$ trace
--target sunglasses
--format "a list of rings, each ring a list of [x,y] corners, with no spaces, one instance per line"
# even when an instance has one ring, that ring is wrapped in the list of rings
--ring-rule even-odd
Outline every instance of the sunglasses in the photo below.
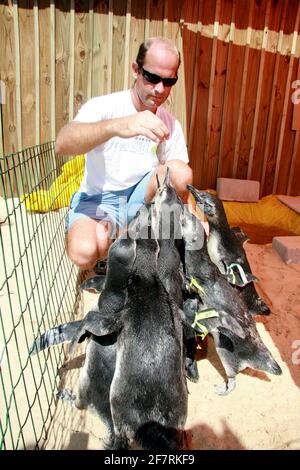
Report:
[[[177,76],[173,78],[163,78],[158,75],[151,73],[143,68],[144,67],[140,67],[141,72],[142,70],[142,75],[146,80],[152,84],[157,84],[161,82],[162,82],[164,86],[169,87],[175,85],[178,79],[178,76]]]

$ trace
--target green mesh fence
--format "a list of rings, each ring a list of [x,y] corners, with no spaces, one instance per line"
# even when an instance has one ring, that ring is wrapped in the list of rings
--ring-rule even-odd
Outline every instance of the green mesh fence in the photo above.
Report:
[[[62,166],[67,161],[55,155],[53,142],[16,153],[0,159],[0,179],[1,211],[0,240],[0,424],[0,449],[42,449],[55,408],[55,394],[59,383],[58,368],[62,365],[65,356],[63,346],[48,349],[35,356],[29,356],[29,351],[35,337],[52,326],[75,319],[78,312],[79,295],[78,284],[78,270],[66,256],[64,242],[64,229],[67,207],[52,210],[56,205],[56,197],[62,197],[60,192],[53,199],[47,212],[29,212],[26,207],[27,198],[21,196],[36,191],[37,196],[48,190],[59,174]],[[61,191],[67,191],[66,185]]]

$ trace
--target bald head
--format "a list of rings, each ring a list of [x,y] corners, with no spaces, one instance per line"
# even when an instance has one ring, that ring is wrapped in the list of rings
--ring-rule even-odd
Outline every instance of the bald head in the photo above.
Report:
[[[140,45],[138,53],[136,58],[136,62],[140,68],[144,65],[147,52],[148,53],[156,53],[157,50],[163,51],[167,51],[173,53],[176,58],[178,62],[178,68],[181,60],[180,53],[175,45],[172,41],[167,38],[161,37],[151,37]]]

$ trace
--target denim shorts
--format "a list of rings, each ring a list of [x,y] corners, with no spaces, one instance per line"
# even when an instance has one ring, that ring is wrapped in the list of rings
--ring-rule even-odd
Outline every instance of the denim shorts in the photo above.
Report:
[[[84,192],[75,192],[71,199],[69,211],[66,218],[65,229],[66,234],[73,223],[78,220],[84,218],[91,218],[97,220],[108,220],[112,225],[112,233],[116,233],[117,227],[122,228],[126,226],[134,217],[137,212],[144,203],[144,198],[149,181],[154,171],[150,171],[135,185],[124,190],[116,191],[107,191],[94,195],[89,195]]]

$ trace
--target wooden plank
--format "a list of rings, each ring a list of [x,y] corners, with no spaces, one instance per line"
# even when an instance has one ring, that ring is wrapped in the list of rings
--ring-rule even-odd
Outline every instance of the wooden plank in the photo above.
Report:
[[[20,52],[20,69],[21,117],[22,141],[22,149],[34,146],[36,135],[35,129],[36,117],[36,94],[35,75],[36,71],[35,56],[35,44],[33,4],[32,0],[26,1],[22,0],[18,2],[19,30]],[[22,194],[31,189],[35,182],[35,174],[27,171],[23,167],[21,172],[17,170],[17,174],[19,178],[19,190],[17,194]],[[23,158],[23,154],[20,154],[20,161]],[[36,169],[38,174],[38,166]]]
[[[165,22],[165,29],[163,34],[175,44],[181,55],[182,62],[178,71],[178,80],[176,84],[172,89],[166,104],[169,111],[178,119],[182,126],[185,137],[186,135],[186,100],[185,93],[184,58],[181,32],[182,16],[183,0],[168,0],[165,10],[165,15],[167,18],[167,22]]]
[[[163,17],[162,34],[163,37],[168,37],[168,25],[169,21],[168,20],[169,2],[168,0],[165,0],[164,3]],[[174,13],[174,5],[170,5],[170,14]],[[176,1],[177,5],[175,7],[180,3],[180,0],[177,3]],[[172,38],[170,37],[169,37],[170,39]],[[172,8],[173,6],[173,10]]]
[[[293,104],[293,110],[292,125],[292,129],[295,130],[299,131],[300,129],[300,101],[298,96],[299,94],[300,79],[300,75],[298,75],[297,78],[298,83],[293,86],[294,89],[295,87],[294,95],[295,93],[295,98],[296,102],[294,103]],[[298,84],[299,82],[299,86]]]
[[[257,124],[259,112],[260,94],[260,87],[262,83],[264,59],[265,59],[264,52],[267,43],[266,32],[266,26],[268,19],[266,16],[268,8],[270,8],[270,2],[253,2],[253,11],[249,25],[251,28],[251,35],[249,43],[249,49],[247,73],[243,116],[242,117],[241,136],[240,140],[237,170],[236,177],[243,179],[250,178],[252,169],[253,152],[257,129]]]
[[[15,92],[16,83],[15,60],[15,47],[14,43],[15,39],[14,35],[13,12],[12,0],[0,5],[0,13],[1,17],[0,26],[0,42],[2,46],[0,49],[0,76],[5,88],[5,103],[1,107],[3,134],[3,154],[7,155],[17,150],[17,136],[16,113],[16,99]]]
[[[138,51],[140,44],[144,42],[145,38],[146,12],[146,2],[142,2],[139,0],[131,0],[131,17],[130,30],[129,53],[128,80],[128,84],[132,85],[133,80],[132,77],[132,73],[131,64],[135,61]]]
[[[213,129],[213,107],[215,87],[216,69],[217,53],[218,39],[220,16],[220,11],[221,7],[220,0],[217,0],[215,7],[214,32],[213,34],[212,53],[210,72],[209,87],[208,106],[207,119],[206,132],[204,154],[204,168],[206,168],[206,184],[210,187],[215,187],[215,168],[217,168],[216,159],[216,155],[214,151],[210,147]]]
[[[76,4],[74,38],[74,112],[75,116],[81,107],[88,99],[88,89],[87,91],[89,76],[89,9],[88,11],[89,4],[84,0],[82,0]]]
[[[267,24],[268,28],[267,41],[266,51],[264,55],[263,74],[263,79],[261,83],[258,120],[256,128],[256,135],[254,143],[252,164],[251,179],[261,181],[263,169],[265,142],[266,137],[272,92],[272,87],[273,79],[276,57],[275,53],[277,49],[278,34],[274,35],[273,32],[280,30],[280,24],[283,8],[283,1],[281,0],[279,2],[271,4],[269,19]]]
[[[129,85],[129,76],[131,76],[131,62],[129,54],[130,51],[129,48],[131,37],[130,38],[131,24],[131,0],[127,0],[126,16],[125,31],[124,53],[124,76],[123,89],[128,89]]]
[[[20,48],[19,25],[19,19],[18,6],[16,2],[13,2],[13,12],[14,32],[15,58],[16,90],[16,115],[17,137],[17,144],[16,146],[17,150],[21,150],[23,146],[22,137],[22,118],[21,95],[21,76],[20,53]]]
[[[228,62],[229,42],[224,40],[222,41],[218,39],[216,42],[216,52],[214,81],[211,108],[211,123],[207,131],[208,140],[207,153],[207,186],[214,188],[216,185],[216,179],[218,174],[221,133],[226,79]],[[218,35],[215,37],[219,37],[221,31],[223,39],[229,36],[230,32],[230,26],[232,15],[232,10],[233,4],[230,2],[220,2],[220,13],[216,13],[216,21],[218,21]]]
[[[69,17],[69,37],[66,38],[66,42],[69,43],[68,72],[69,87],[68,96],[68,111],[69,121],[72,121],[75,115],[77,114],[79,105],[78,108],[76,105],[76,112],[75,109],[75,102],[74,104],[75,98],[75,4],[74,0],[70,0],[70,10],[68,15]],[[68,29],[63,35],[68,35]]]
[[[300,132],[294,130],[291,125],[293,114],[293,108],[294,106],[290,98],[288,101],[286,121],[283,143],[282,145],[283,149],[281,159],[279,175],[276,192],[278,193],[284,191],[284,194],[290,194],[292,186],[293,180],[293,176],[295,169],[297,158],[297,153],[296,151],[298,143],[297,140],[297,136]],[[291,82],[296,81],[298,70],[298,64],[299,60],[294,59],[293,68],[291,78]],[[298,185],[300,190],[300,179]],[[298,157],[300,159],[300,151]],[[289,97],[291,98],[291,92]]]
[[[35,86],[35,145],[40,145],[40,117],[41,119],[40,112],[40,56],[39,25],[39,19],[38,0],[33,0],[34,25],[34,46],[35,78],[35,82],[34,80]]]
[[[251,2],[249,11],[248,24],[246,36],[246,41],[244,59],[241,92],[239,109],[236,140],[234,146],[234,158],[232,176],[236,179],[238,176],[242,177],[241,170],[245,157],[241,148],[242,142],[242,134],[243,120],[244,116],[248,119],[247,115],[245,116],[245,110],[246,90],[248,95],[247,85],[249,58],[252,29],[249,25],[251,25],[253,16],[254,4]]]
[[[297,13],[295,21],[294,32],[291,38],[292,43],[291,46],[291,53],[289,63],[284,98],[283,111],[282,113],[280,130],[279,135],[279,141],[277,149],[275,172],[272,192],[275,193],[278,189],[284,191],[288,188],[281,184],[281,189],[278,188],[279,178],[280,163],[282,158],[284,137],[286,124],[288,104],[292,105],[290,100],[291,80],[294,61],[294,56],[296,48],[297,34],[299,28],[300,14],[300,2],[298,5]],[[287,156],[287,148],[284,149],[285,156]]]
[[[253,9],[251,17],[249,21],[249,26],[251,29],[251,35],[249,39],[249,50],[246,77],[246,83],[244,103],[244,109],[242,115],[242,122],[237,164],[236,177],[242,179],[250,178],[252,168],[251,151],[251,145],[255,140],[256,130],[255,121],[258,117],[259,93],[259,72],[263,70],[261,69],[262,57],[262,46],[266,47],[266,42],[264,38],[267,2],[253,2]]]
[[[150,21],[149,26],[148,37],[163,36],[163,29],[164,7],[164,0],[150,0],[149,11],[149,19]]]
[[[294,179],[295,175],[296,163],[298,159],[299,163],[300,168],[300,129],[295,129],[294,125],[292,125],[293,130],[295,130],[295,137],[292,156],[289,174],[288,181],[287,194],[292,195],[296,195],[300,194],[300,184],[298,183],[296,190],[293,186]],[[300,80],[300,59],[298,59],[297,79]],[[295,109],[293,109],[293,118],[294,120]],[[300,102],[298,108],[300,111]],[[293,104],[293,108],[295,108],[295,104]],[[300,180],[300,172],[299,174],[299,182]]]
[[[107,64],[107,92],[110,93],[114,91],[113,86],[112,78],[113,74],[113,65],[112,67],[113,61],[113,27],[114,29],[113,20],[113,0],[109,0],[109,8],[108,29],[108,41],[107,45],[108,49],[107,54],[108,59]]]
[[[61,8],[56,10],[55,26],[56,34],[54,45],[51,37],[50,51],[51,59],[50,71],[52,70],[53,64],[53,49],[55,46],[55,58],[56,66],[54,72],[50,72],[52,76],[51,81],[55,78],[55,91],[54,96],[51,85],[51,116],[53,115],[52,100],[55,99],[56,107],[55,119],[57,132],[65,125],[73,119],[73,98],[74,94],[73,89],[74,64],[71,58],[74,53],[74,41],[72,41],[72,30],[74,30],[74,25],[71,24],[72,13],[70,11],[70,1],[64,0],[61,4]],[[53,124],[51,119],[51,135],[53,135]],[[51,15],[51,6],[50,13]]]
[[[92,84],[92,96],[100,96],[110,92],[111,86],[111,72],[109,73],[108,67],[111,62],[111,57],[112,25],[111,17],[112,13],[109,7],[109,0],[97,2],[96,1],[94,9],[94,20],[93,51]],[[110,21],[111,21],[111,29],[110,26]],[[110,40],[110,46],[108,45]]]
[[[112,92],[123,90],[124,82],[125,52],[124,47],[124,42],[126,26],[126,3],[122,0],[114,0],[113,5],[113,29],[112,52]]]
[[[94,2],[93,0],[89,0],[89,11],[88,16],[89,14],[88,23],[88,66],[87,87],[87,99],[90,99],[92,96],[92,80],[93,58],[93,47],[94,25]]]
[[[55,80],[56,76],[55,65],[55,0],[50,0],[50,64],[51,98],[51,140],[55,140],[56,136],[56,104],[55,100],[56,96],[55,89],[56,82]]]
[[[219,151],[217,173],[217,177],[222,176],[223,166],[223,159],[225,143],[226,141],[225,136],[225,132],[227,117],[230,108],[229,101],[229,92],[233,65],[233,43],[235,24],[234,22],[236,6],[236,0],[233,0],[232,7],[229,30],[228,33],[228,51],[226,68],[224,96],[223,105],[222,120],[220,132],[220,138]]]
[[[291,83],[296,79],[298,63],[295,59],[294,55],[295,47],[292,46],[292,40],[293,36],[291,33],[291,56],[289,56],[287,79],[285,87],[285,92],[283,109],[281,118],[278,142],[278,146],[276,150],[276,164],[273,184],[274,188],[272,192],[276,193],[287,194],[289,176],[291,168],[293,156],[294,143],[296,135],[295,131],[291,127],[293,108],[293,104],[291,98]],[[294,12],[293,19],[294,21],[297,16],[296,12]],[[295,34],[294,36],[294,45],[295,43]],[[294,25],[292,27],[293,30]]]
[[[262,45],[262,49],[260,55],[260,60],[258,74],[258,78],[256,100],[255,105],[253,125],[251,138],[250,149],[248,164],[247,175],[247,179],[252,179],[253,160],[254,158],[255,144],[257,136],[259,115],[262,89],[263,82],[264,76],[264,67],[265,63],[266,49],[268,38],[268,27],[270,15],[271,4],[272,3],[268,2],[266,11],[265,20],[265,24]]]
[[[299,185],[300,177],[300,132],[296,130],[296,137],[295,137],[293,153],[292,157],[292,161],[290,177],[290,182],[288,188],[287,194],[295,196],[300,196],[300,183]]]
[[[184,60],[181,66],[184,73],[184,79],[186,103],[186,125],[187,145],[189,153],[192,148],[192,143],[196,121],[196,112],[198,92],[198,67],[200,51],[199,42],[200,36],[201,36],[202,24],[199,19],[201,15],[200,12],[202,5],[201,1],[190,4],[184,0],[182,11],[182,18],[184,18],[184,23],[181,29],[182,47],[181,55]],[[186,27],[187,22],[190,22],[194,19],[196,23],[193,29]],[[182,101],[178,95],[178,97],[179,104]]]
[[[280,33],[279,31],[274,71],[269,114],[264,150],[262,175],[260,189],[261,196],[270,194],[272,190],[273,178],[275,166],[275,153],[278,142],[277,138],[278,134],[278,121],[279,123],[282,110],[282,93],[279,87],[285,75],[284,67],[280,67],[281,55],[283,36],[283,32],[288,10],[288,6],[286,2],[284,2],[281,18],[280,27]]]
[[[236,143],[238,132],[238,126],[242,124],[241,117],[241,102],[243,79],[245,76],[245,59],[246,49],[245,45],[250,41],[248,28],[249,24],[249,18],[251,15],[250,2],[244,2],[236,1],[233,6],[231,25],[228,38],[230,50],[229,48],[225,94],[225,99],[222,126],[220,150],[220,167],[218,171],[218,176],[229,177],[234,177],[234,171],[236,171],[238,157],[237,152],[239,148],[239,142]],[[234,169],[235,154],[236,156],[236,166]]]
[[[206,141],[209,91],[211,67],[213,40],[203,34],[205,25],[214,23],[215,15],[215,5],[207,0],[202,2],[198,18],[202,25],[201,32],[198,43],[199,51],[199,59],[197,65],[198,87],[196,108],[195,113],[196,118],[192,141],[189,141],[189,152],[191,160],[191,165],[194,175],[194,182],[197,187],[205,189],[206,185],[206,169],[204,165],[205,139]]]
[[[19,22],[20,58],[20,86],[21,108],[22,149],[23,148],[34,146],[36,134],[35,133],[36,106],[35,67],[34,21],[33,8],[33,0],[27,1],[19,1],[19,6],[18,10]]]
[[[150,36],[150,0],[146,0],[146,10],[145,27],[145,35],[144,40],[147,40]]]
[[[47,142],[51,139],[51,76],[50,69],[51,71],[50,54],[50,0],[39,0],[39,37],[40,49],[39,53],[40,57],[39,59],[40,65],[40,112],[41,116],[40,121],[40,139],[42,143]]]

